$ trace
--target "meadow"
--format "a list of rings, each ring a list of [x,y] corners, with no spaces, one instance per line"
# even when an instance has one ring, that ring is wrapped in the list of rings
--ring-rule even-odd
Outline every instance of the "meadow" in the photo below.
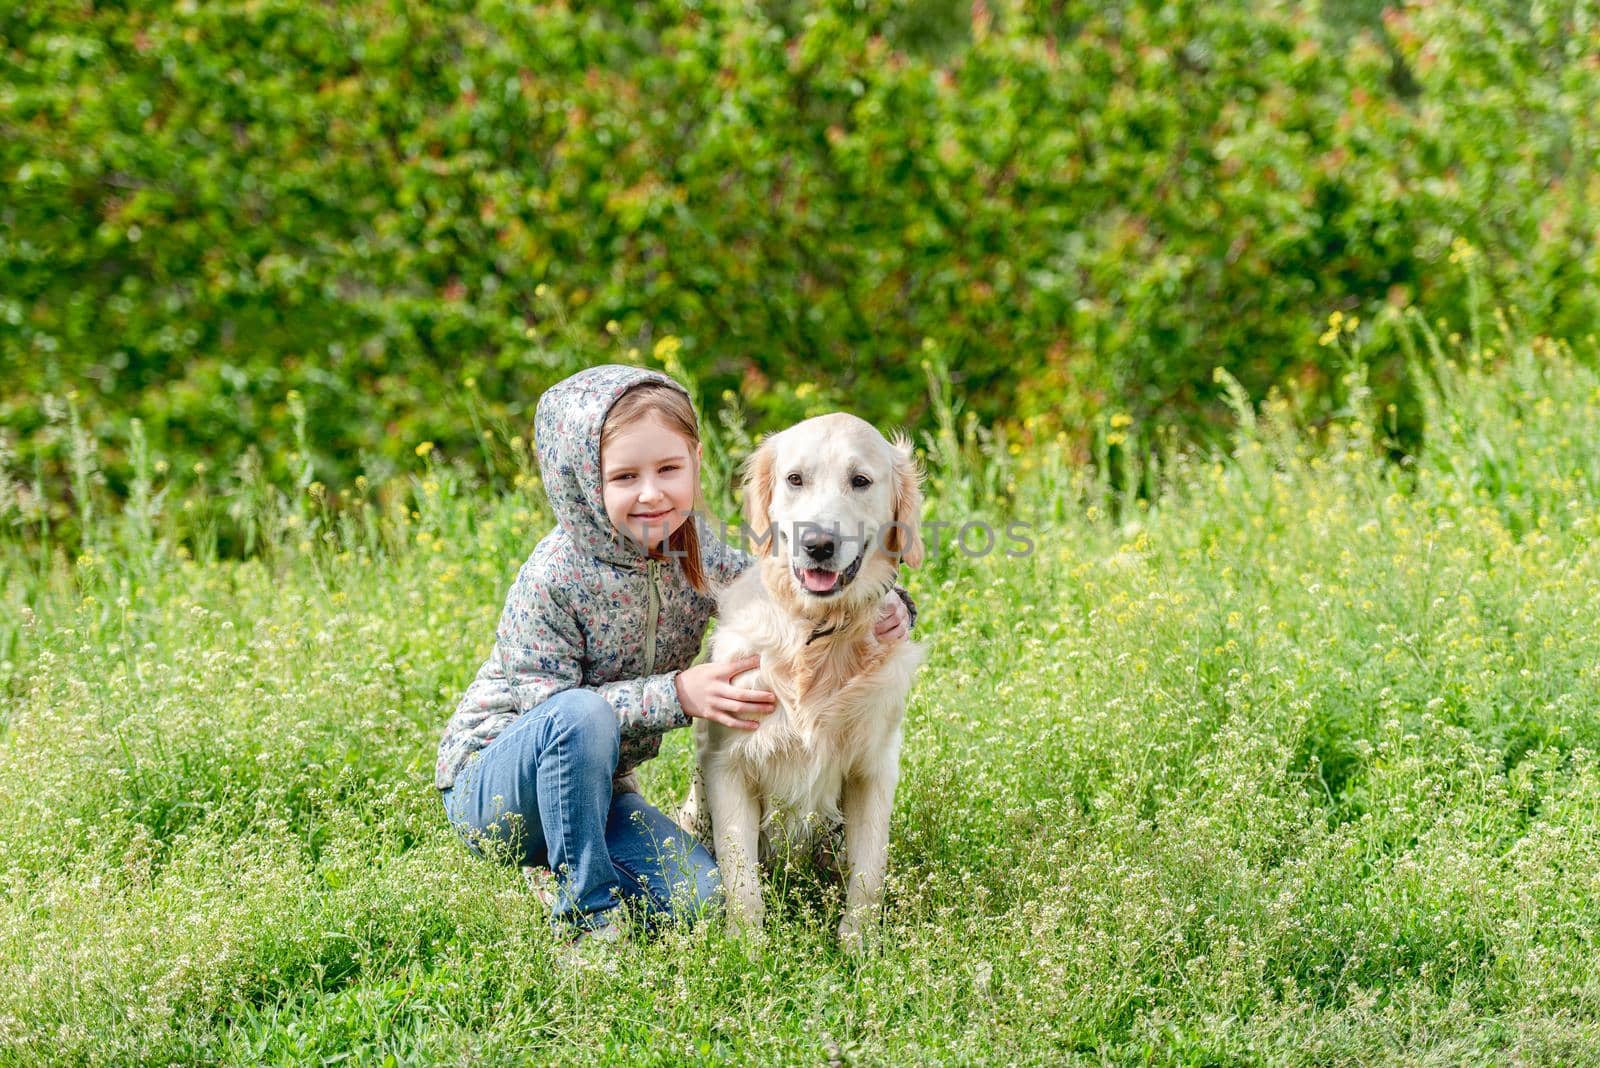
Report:
[[[1123,450],[1131,419],[1115,415],[1095,465],[1048,441],[1026,448],[965,425],[933,371],[927,520],[1028,522],[1031,554],[941,552],[908,579],[932,656],[910,704],[881,941],[859,962],[841,955],[831,936],[837,898],[798,862],[776,873],[767,941],[746,945],[711,924],[627,943],[600,967],[564,967],[540,910],[517,874],[470,857],[446,825],[429,779],[438,731],[491,640],[504,589],[549,518],[521,441],[496,443],[520,465],[507,492],[490,491],[461,464],[418,442],[411,472],[333,496],[289,457],[298,484],[236,481],[168,495],[162,458],[138,452],[127,506],[95,510],[92,491],[74,502],[84,543],[61,545],[23,482],[7,477],[0,584],[0,1064],[741,1063],[1574,1064],[1600,1057],[1600,715],[1600,549],[1600,381],[1592,349],[1492,332],[1453,343],[1413,320],[1411,377],[1426,435],[1413,455],[1392,446],[1392,413],[1369,393],[1351,333],[1335,323],[1327,340],[1349,357],[1336,417],[1304,427],[1280,398],[1248,398],[1222,373],[1238,422],[1227,450]],[[681,731],[644,774],[646,794],[663,805],[682,796],[692,754]],[[250,531],[250,554],[225,558],[185,514],[213,507]]]

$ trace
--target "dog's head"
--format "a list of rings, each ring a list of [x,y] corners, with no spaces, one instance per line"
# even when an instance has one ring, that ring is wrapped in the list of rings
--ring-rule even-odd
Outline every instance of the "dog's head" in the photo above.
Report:
[[[919,530],[921,503],[920,475],[908,440],[899,436],[893,444],[868,423],[852,415],[837,413],[806,420],[765,439],[750,459],[745,470],[746,516],[765,558],[783,565],[792,594],[812,612],[857,607],[855,602],[881,598],[886,581],[892,580],[901,559],[914,568],[922,562],[923,548]],[[769,563],[769,576],[779,570]]]

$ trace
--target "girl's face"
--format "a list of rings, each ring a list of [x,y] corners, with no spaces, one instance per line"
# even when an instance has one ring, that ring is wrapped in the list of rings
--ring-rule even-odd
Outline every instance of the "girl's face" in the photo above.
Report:
[[[687,520],[694,506],[699,483],[700,447],[668,427],[656,413],[647,414],[613,436],[601,452],[603,496],[608,515],[616,529],[648,548],[657,548]]]

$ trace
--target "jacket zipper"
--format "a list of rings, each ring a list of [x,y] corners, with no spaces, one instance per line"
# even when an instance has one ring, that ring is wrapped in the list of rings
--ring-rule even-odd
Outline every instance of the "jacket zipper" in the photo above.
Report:
[[[660,565],[659,561],[652,560],[647,563],[648,587],[648,607],[645,634],[645,659],[644,674],[648,676],[654,673],[654,667],[656,651],[656,635],[660,605],[660,595],[657,583]]]

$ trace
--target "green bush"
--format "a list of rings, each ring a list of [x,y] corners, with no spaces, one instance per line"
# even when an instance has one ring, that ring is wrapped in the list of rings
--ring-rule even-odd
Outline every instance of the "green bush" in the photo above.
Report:
[[[1539,330],[1571,339],[1593,332],[1600,311],[1593,161],[1600,94],[1600,27],[1576,0],[1537,6],[1458,0],[1401,7],[1367,30],[1282,2],[949,5],[913,3],[558,5],[446,2],[347,5],[158,3],[98,6],[47,0],[0,12],[0,428],[18,443],[22,471],[64,472],[70,444],[45,399],[73,390],[114,490],[128,479],[128,417],[139,416],[158,455],[223,465],[251,447],[283,457],[295,428],[288,391],[303,397],[304,462],[333,485],[401,458],[424,439],[461,454],[487,422],[525,429],[533,399],[551,381],[596,358],[654,360],[663,336],[682,338],[674,365],[711,401],[738,390],[756,428],[840,404],[887,423],[928,419],[922,362],[932,350],[976,418],[1089,441],[1103,412],[1197,428],[1224,414],[1211,371],[1223,365],[1255,396],[1280,383],[1316,413],[1340,370],[1317,338],[1333,309],[1375,325],[1388,305],[1467,325],[1490,304],[1520,309]],[[1365,327],[1377,385],[1396,394],[1401,348],[1386,326]]]

